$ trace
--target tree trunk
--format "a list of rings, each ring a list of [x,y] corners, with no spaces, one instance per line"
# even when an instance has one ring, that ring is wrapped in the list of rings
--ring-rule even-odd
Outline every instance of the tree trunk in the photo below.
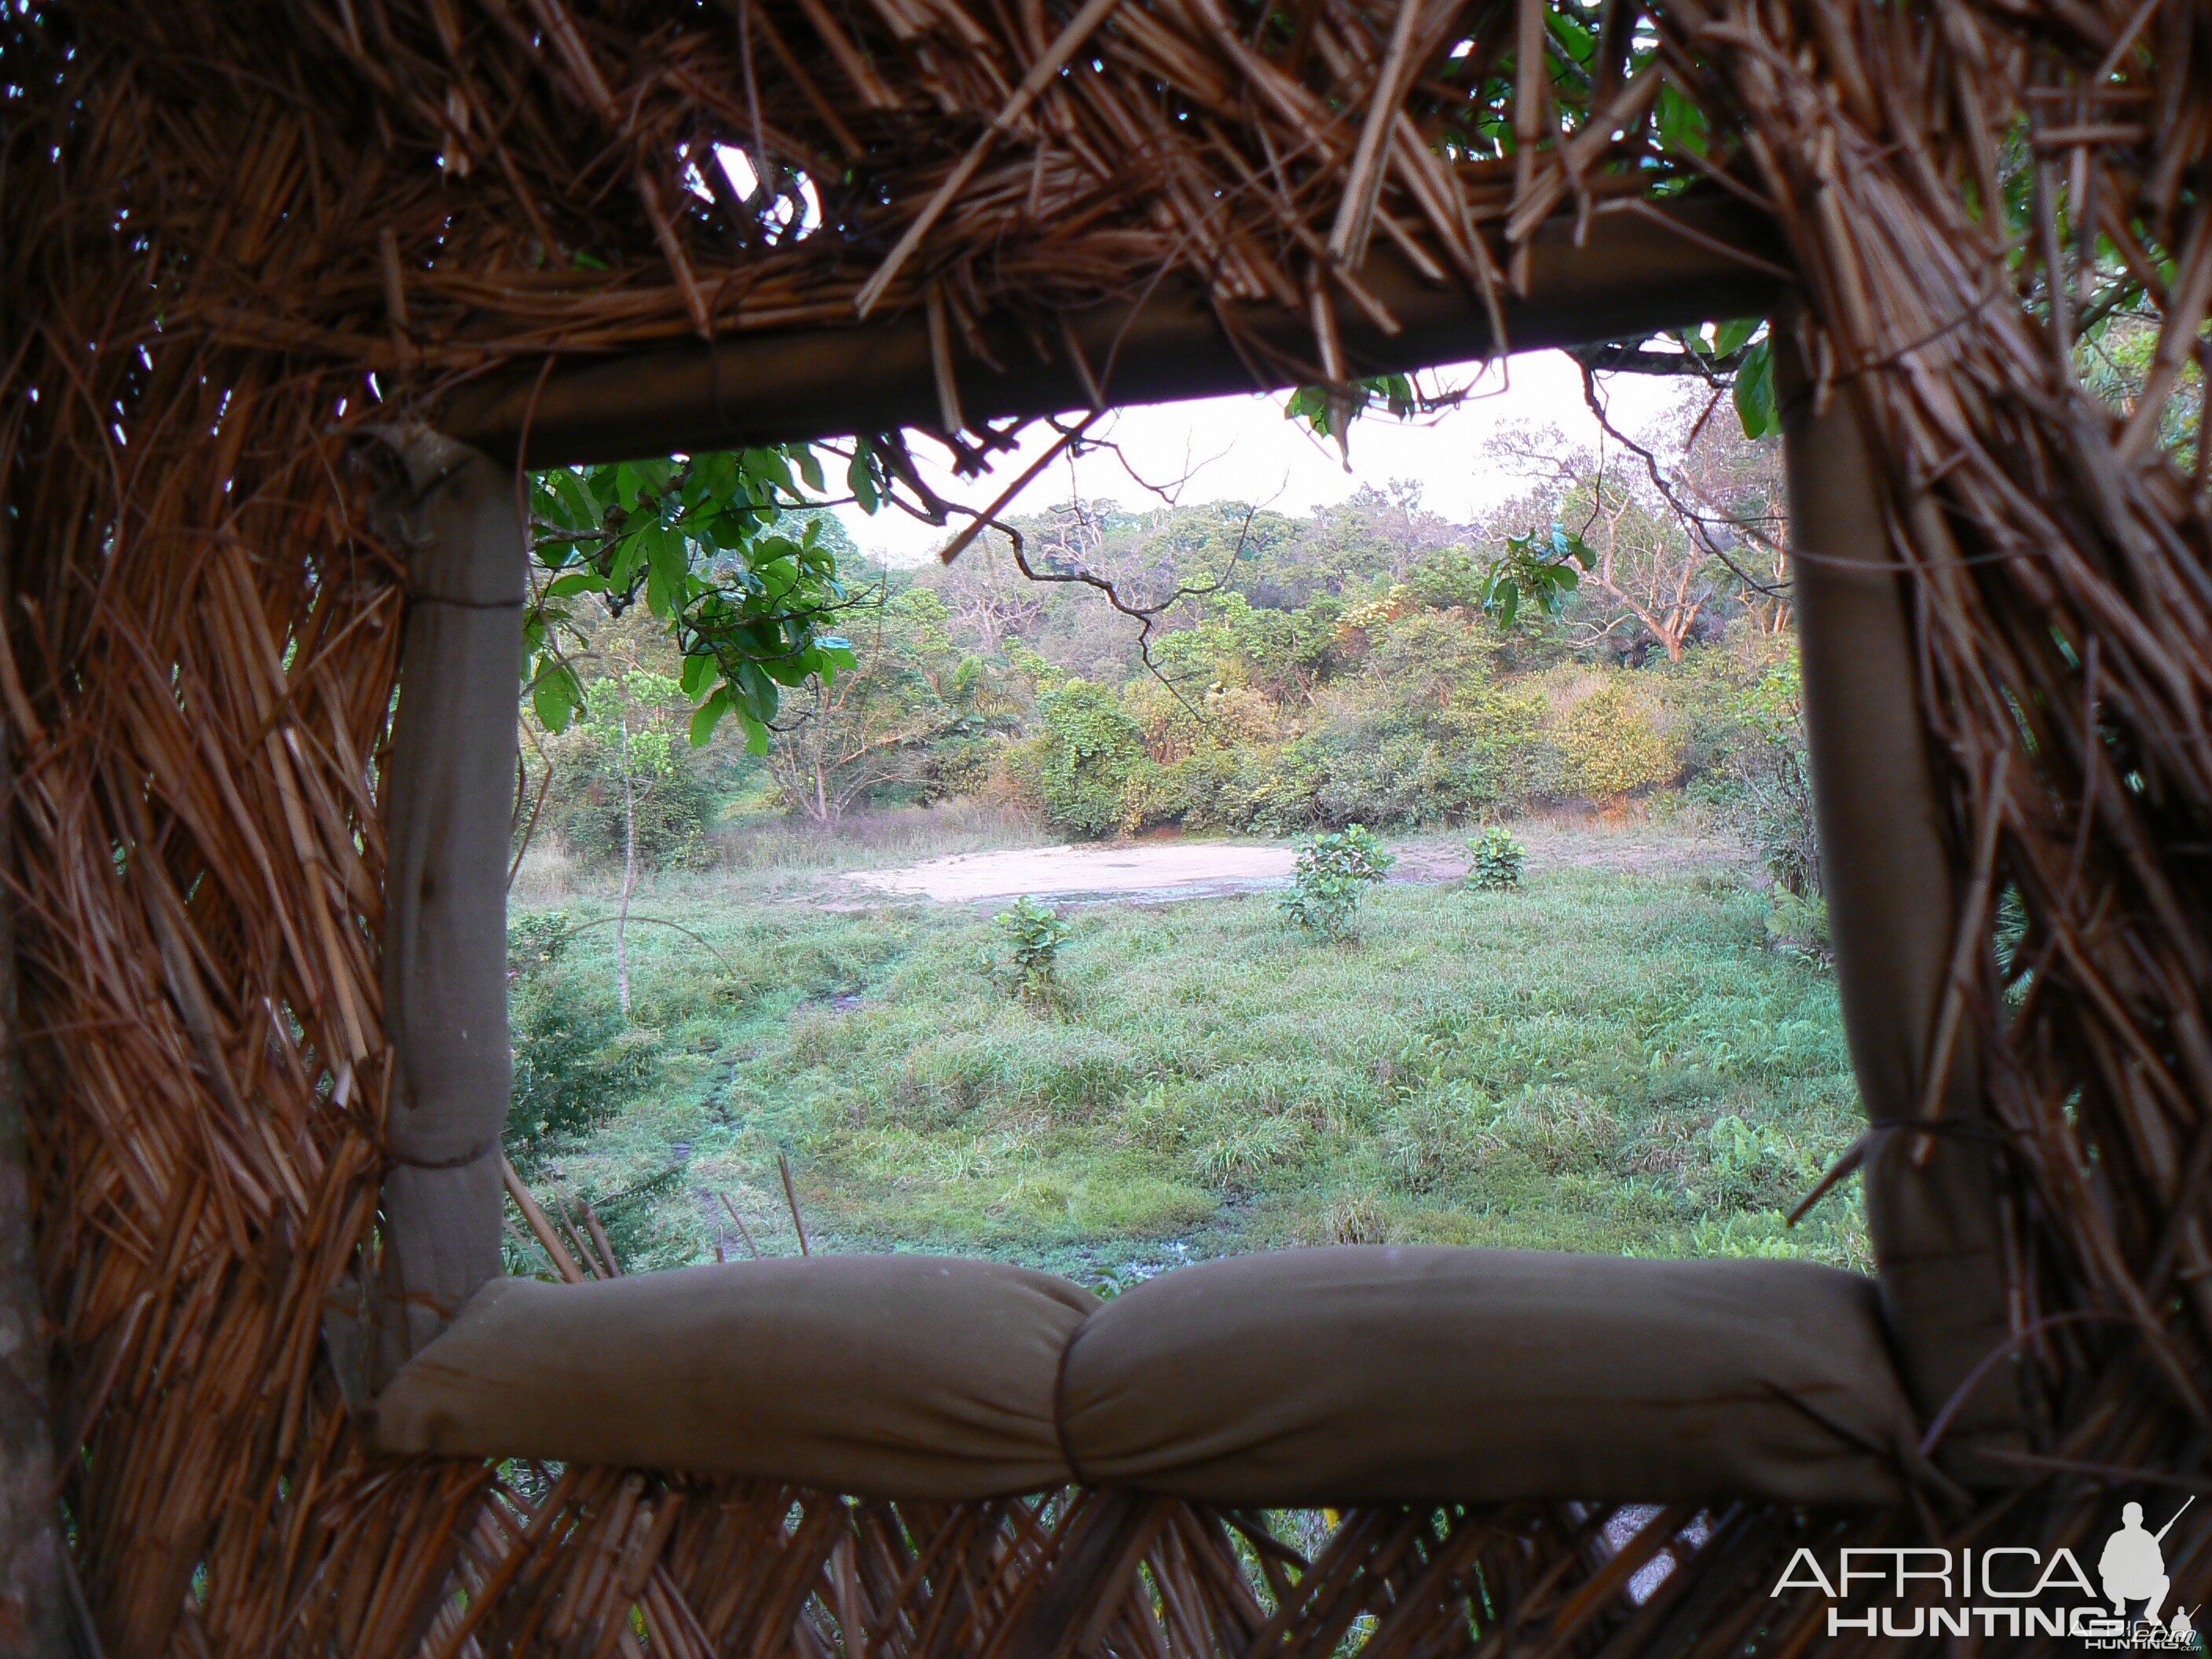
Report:
[[[625,848],[624,871],[616,929],[616,951],[619,1010],[625,1018],[629,1014],[631,1000],[626,939],[627,922],[636,878],[636,789],[628,775],[623,778]]]

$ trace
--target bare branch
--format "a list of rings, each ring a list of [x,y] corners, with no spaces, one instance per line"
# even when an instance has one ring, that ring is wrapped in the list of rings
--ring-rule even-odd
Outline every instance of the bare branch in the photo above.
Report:
[[[1768,584],[1746,572],[1710,533],[1711,520],[1685,506],[1668,479],[1656,455],[1621,432],[1611,421],[1603,399],[1597,388],[1595,371],[1585,362],[1581,369],[1585,404],[1606,434],[1640,459],[1656,489],[1703,550],[1717,559],[1746,586],[1765,596],[1786,601],[1790,596],[1788,584]],[[1778,554],[1784,551],[1755,526],[1729,514],[1719,513],[1717,519]]]

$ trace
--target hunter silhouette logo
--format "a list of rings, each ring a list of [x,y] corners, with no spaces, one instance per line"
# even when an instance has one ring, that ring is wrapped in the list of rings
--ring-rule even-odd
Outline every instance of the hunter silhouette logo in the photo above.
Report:
[[[2142,1603],[2140,1616],[2123,1638],[2089,1645],[2148,1650],[2185,1650],[2195,1648],[2195,1631],[2189,1609],[2176,1609],[2168,1625],[2160,1618],[2172,1584],[2164,1563],[2163,1542],[2175,1523],[2196,1500],[2191,1496],[2154,1535],[2144,1527],[2142,1505],[2131,1502],[2124,1506],[2121,1528],[2109,1538],[2099,1559],[2098,1574],[2116,1619],[2126,1622],[2130,1603]]]
[[[2124,1508],[2122,1527],[2107,1540],[2099,1561],[2099,1574],[2115,1616],[2125,1616],[2127,1602],[2143,1601],[2142,1619],[2155,1625],[2171,1586],[2162,1556],[2162,1545],[2166,1534],[2194,1500],[2192,1496],[2154,1536],[2144,1528],[2142,1505],[2130,1501]]]

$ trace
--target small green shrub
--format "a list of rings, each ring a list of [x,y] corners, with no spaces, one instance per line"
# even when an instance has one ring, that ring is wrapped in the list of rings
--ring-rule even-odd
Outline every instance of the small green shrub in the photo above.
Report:
[[[566,911],[557,909],[516,915],[508,926],[508,969],[510,977],[550,969],[559,963],[571,941],[571,918]]]
[[[1492,825],[1468,843],[1474,858],[1467,877],[1468,886],[1483,890],[1502,890],[1518,887],[1525,859],[1525,848],[1502,827]]]
[[[1297,1161],[1305,1150],[1306,1136],[1301,1125],[1279,1117],[1250,1116],[1226,1124],[1219,1133],[1194,1148],[1188,1159],[1192,1173],[1203,1183],[1232,1194],[1250,1194],[1271,1170]]]
[[[1775,664],[1738,698],[1741,739],[1729,757],[1728,769],[1734,784],[1731,815],[1783,891],[1793,896],[1813,897],[1820,891],[1820,873],[1807,745],[1802,711],[1802,681],[1797,661],[1793,657]]]
[[[1774,949],[1818,967],[1830,967],[1834,957],[1825,898],[1818,893],[1802,896],[1778,884],[1772,892],[1765,927]]]
[[[1398,1236],[1398,1230],[1388,1206],[1376,1194],[1354,1193],[1333,1200],[1320,1216],[1314,1242],[1325,1244],[1364,1244],[1392,1243]]]
[[[1700,1198],[1707,1203],[1756,1210],[1786,1210],[1820,1176],[1821,1161],[1792,1139],[1766,1124],[1755,1124],[1733,1111],[1722,1114],[1696,1137],[1697,1162],[1691,1173]]]
[[[589,1202],[623,1272],[636,1272],[684,1265],[691,1243],[681,1228],[672,1225],[671,1208],[684,1198],[685,1171],[680,1164],[668,1167],[604,1193],[591,1192],[581,1195]]]
[[[1371,832],[1356,822],[1340,831],[1320,834],[1299,844],[1292,889],[1279,902],[1284,913],[1302,928],[1319,937],[1340,939],[1350,936],[1352,921],[1364,889],[1382,880],[1396,860]]]
[[[1034,1011],[1047,1012],[1059,1006],[1063,994],[1056,978],[1057,951],[1073,935],[1073,928],[1058,912],[1024,895],[994,921],[1010,947],[1005,963],[989,957],[989,973],[1011,995]]]
[[[594,743],[587,734],[575,738],[563,752],[538,828],[540,836],[550,829],[573,856],[586,864],[621,866],[624,854],[625,833],[623,788],[606,744]],[[667,775],[655,779],[636,803],[637,853],[647,869],[701,868],[713,860],[713,848],[708,834],[716,812],[716,799],[698,762],[687,751],[679,751]]]
[[[1382,1114],[1378,1142],[1394,1182],[1408,1191],[1422,1193],[1474,1168],[1481,1149],[1480,1139],[1497,1109],[1479,1088],[1463,1080],[1442,1081],[1408,1095]]]
[[[624,1021],[610,1000],[574,975],[557,969],[524,974],[510,999],[514,1066],[511,1101],[502,1135],[506,1152],[527,1179],[548,1158],[580,1142],[640,1096],[659,1074],[661,1060],[659,1035]]]

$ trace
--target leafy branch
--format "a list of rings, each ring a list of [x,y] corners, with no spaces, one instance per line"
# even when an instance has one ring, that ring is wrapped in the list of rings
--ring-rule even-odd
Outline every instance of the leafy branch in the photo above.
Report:
[[[1479,592],[1480,609],[1501,629],[1513,626],[1524,605],[1535,607],[1547,620],[1559,620],[1583,571],[1594,568],[1598,556],[1580,536],[1555,523],[1546,528],[1507,536],[1505,550],[1489,567]]]
[[[563,731],[586,706],[585,688],[562,644],[583,636],[568,602],[588,593],[616,616],[641,600],[667,627],[682,656],[680,690],[694,704],[690,738],[702,744],[725,714],[737,718],[754,752],[763,752],[784,690],[854,665],[850,642],[824,624],[852,602],[819,532],[825,483],[819,459],[806,444],[544,471],[532,477],[533,553],[542,573],[526,614],[523,674],[537,716],[549,731]],[[853,497],[871,510],[886,491],[878,456],[862,441],[847,467]],[[779,521],[798,512],[810,515],[791,532]]]

